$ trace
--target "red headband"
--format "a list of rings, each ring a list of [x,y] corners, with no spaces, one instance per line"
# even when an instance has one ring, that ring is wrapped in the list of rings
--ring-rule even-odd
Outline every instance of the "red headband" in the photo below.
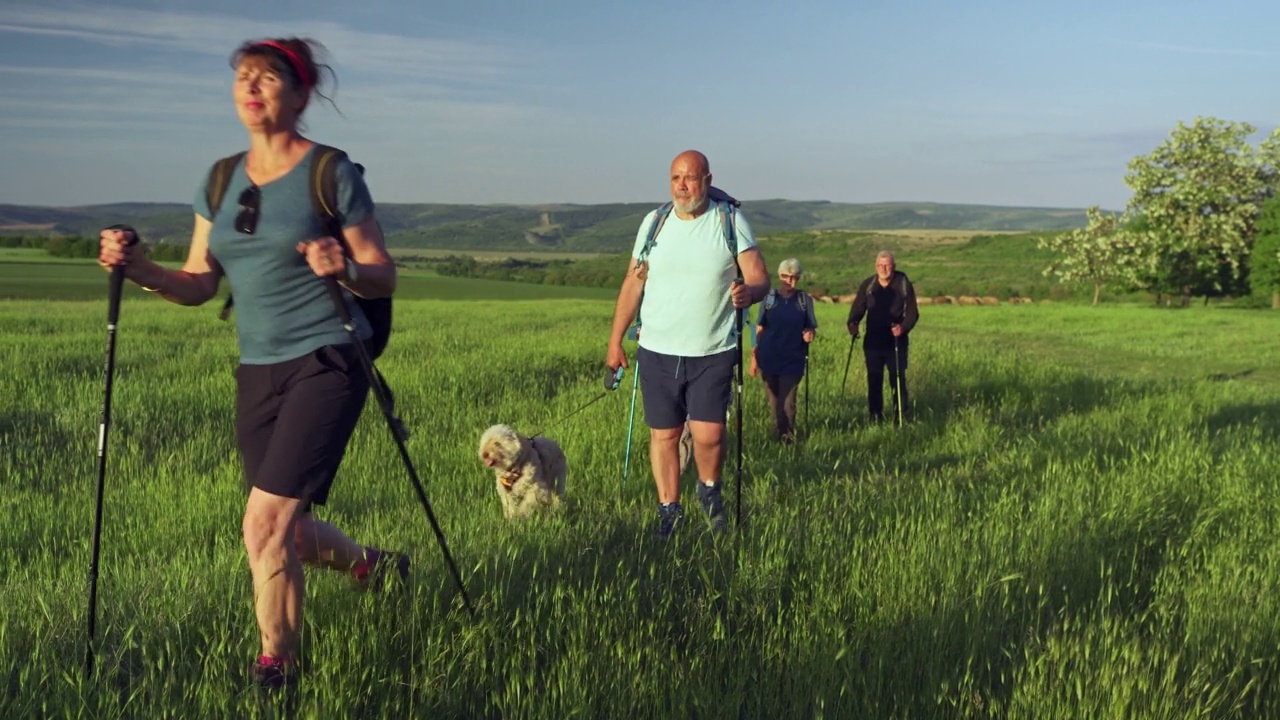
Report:
[[[283,53],[292,66],[299,80],[305,88],[309,90],[314,86],[314,82],[309,73],[306,65],[299,55],[282,44],[271,40],[265,40],[255,43],[256,45],[270,47]]]

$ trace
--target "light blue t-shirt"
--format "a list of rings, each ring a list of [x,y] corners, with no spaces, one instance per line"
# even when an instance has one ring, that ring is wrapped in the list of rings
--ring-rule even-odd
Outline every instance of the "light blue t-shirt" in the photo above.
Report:
[[[309,179],[315,152],[315,146],[284,176],[260,187],[260,210],[254,235],[236,232],[235,221],[241,210],[237,200],[250,184],[241,159],[233,171],[209,235],[209,251],[225,272],[232,290],[241,363],[270,364],[300,357],[325,345],[351,342],[324,284],[295,247],[300,241],[317,239],[328,234],[310,198]],[[344,227],[355,226],[371,215],[375,205],[355,164],[345,157],[335,166],[338,208]],[[349,292],[343,289],[344,298],[362,340],[371,337],[371,326]],[[210,213],[206,197],[207,176],[195,193],[194,211],[208,220]]]
[[[666,219],[648,255],[648,273],[639,314],[642,328],[639,345],[652,352],[683,357],[704,357],[737,347],[737,333],[734,327],[735,312],[730,295],[731,284],[737,275],[735,256],[730,254],[722,229],[722,212],[712,203],[703,214],[694,219],[681,220],[673,210]],[[742,214],[735,208],[732,214],[738,254],[758,246],[750,226]],[[639,258],[656,215],[655,211],[648,214],[639,229],[632,254],[633,260]]]

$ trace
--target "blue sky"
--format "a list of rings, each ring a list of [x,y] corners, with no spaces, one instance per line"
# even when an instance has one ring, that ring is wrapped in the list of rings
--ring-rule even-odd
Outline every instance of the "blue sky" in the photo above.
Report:
[[[507,203],[661,201],[671,157],[689,147],[708,153],[717,185],[744,199],[780,198],[847,202],[922,201],[1119,209],[1131,195],[1123,183],[1126,161],[1162,143],[1176,123],[1201,115],[1251,123],[1264,133],[1280,122],[1280,3],[1129,0],[1072,3],[813,0],[676,3],[664,0],[531,2],[374,0],[250,2],[4,0],[0,11],[0,203],[71,205],[125,201],[190,201],[210,162],[248,142],[231,103],[229,53],[244,39],[281,35],[312,36],[325,44],[339,79],[334,108],[315,102],[308,111],[309,137],[342,147],[366,165],[375,198],[384,202]]]

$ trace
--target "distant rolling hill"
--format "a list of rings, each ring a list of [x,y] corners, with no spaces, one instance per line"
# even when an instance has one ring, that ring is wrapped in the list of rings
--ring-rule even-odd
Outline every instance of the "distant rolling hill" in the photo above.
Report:
[[[626,252],[631,246],[643,216],[659,203],[579,205],[540,205],[378,204],[379,217],[391,247],[500,251]],[[1063,230],[1085,226],[1083,209],[1018,207],[912,202],[894,202],[861,204],[770,199],[743,201],[743,209],[757,235],[809,230],[887,230],[924,229],[1008,231]],[[191,206],[174,203],[122,203],[79,207],[44,207],[0,204],[0,232],[15,234],[94,234],[104,226],[124,222],[135,226],[149,242],[187,243],[193,222]]]

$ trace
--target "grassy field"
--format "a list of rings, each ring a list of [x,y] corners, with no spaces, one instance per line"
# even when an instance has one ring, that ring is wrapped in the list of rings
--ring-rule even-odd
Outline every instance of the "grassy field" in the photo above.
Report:
[[[361,596],[332,574],[308,574],[304,655],[310,669],[297,698],[298,717],[585,718],[755,718],[1247,718],[1280,716],[1280,542],[1275,531],[1280,420],[1280,339],[1274,314],[1207,308],[1185,310],[1052,305],[922,308],[909,374],[918,421],[901,430],[863,424],[865,387],[857,356],[842,386],[849,341],[841,330],[844,308],[820,305],[802,448],[786,449],[767,443],[762,388],[746,379],[743,485],[728,471],[730,506],[740,486],[745,523],[717,539],[690,524],[665,546],[651,536],[655,505],[643,427],[636,426],[632,473],[622,481],[630,384],[566,420],[562,417],[598,395],[611,303],[601,300],[443,303],[426,298],[397,304],[397,332],[382,364],[413,434],[408,446],[480,615],[473,621],[462,609],[421,507],[373,402],[359,427],[325,516],[367,542],[411,551],[416,566],[409,586],[384,596]],[[7,571],[0,583],[0,717],[274,717],[246,680],[256,646],[249,577],[238,535],[243,499],[232,432],[234,339],[202,311],[129,299],[121,312],[98,612],[99,674],[81,678],[104,342],[104,301],[0,301],[0,483],[0,559]],[[492,475],[475,458],[479,434],[494,421],[555,437],[570,457],[570,506],[563,516],[514,525],[502,521]]]
[[[758,240],[770,273],[776,272],[778,263],[789,256],[799,258],[805,269],[804,286],[824,294],[850,294],[873,271],[876,253],[884,248],[895,253],[899,268],[911,277],[920,295],[992,295],[1005,299],[1011,296],[1060,299],[1089,297],[1093,286],[1066,286],[1043,276],[1042,271],[1053,259],[1053,254],[1037,247],[1038,233],[979,233],[972,230],[918,230],[814,231],[772,234]],[[599,283],[616,290],[626,264],[624,255],[538,251],[524,252],[396,248],[391,251],[403,267],[405,298],[495,298],[509,292],[519,299],[546,297],[603,298]],[[68,260],[62,264],[83,265],[79,273],[47,265],[48,256],[37,250],[0,250],[0,281],[10,274],[19,280],[0,287],[0,298],[54,299],[64,293],[85,299],[99,296],[100,270],[90,261]],[[457,285],[449,281],[435,282],[440,261],[450,256],[471,256],[480,261],[479,278],[501,280],[499,285]],[[552,267],[504,269],[497,262],[510,258]],[[560,278],[543,289],[528,289],[546,280],[548,272]],[[1105,300],[1117,300],[1114,287],[1106,289]],[[23,263],[46,265],[20,269],[6,266]],[[77,290],[80,283],[87,283],[87,289]]]
[[[436,259],[454,256],[469,256],[482,261],[492,261],[508,259],[531,260],[579,260],[590,259],[602,256],[601,253],[567,252],[540,252],[534,251],[526,252],[504,251],[474,251],[421,248],[390,248],[389,252],[396,260],[410,260],[418,258]]]
[[[0,263],[41,264],[76,265],[90,264],[85,259],[56,257],[48,254],[45,250],[38,248],[14,248],[0,247]]]
[[[105,297],[107,290],[107,274],[92,260],[50,258],[42,250],[0,249],[0,300],[89,300]],[[433,271],[406,269],[399,273],[397,299],[475,300],[488,299],[520,301],[546,299],[603,299],[616,297],[616,289],[546,286],[523,283],[439,277]],[[164,304],[130,282],[125,284],[124,297],[130,300],[143,299]],[[228,284],[223,282],[222,293],[228,292]],[[210,310],[211,314],[216,318],[216,310]]]

